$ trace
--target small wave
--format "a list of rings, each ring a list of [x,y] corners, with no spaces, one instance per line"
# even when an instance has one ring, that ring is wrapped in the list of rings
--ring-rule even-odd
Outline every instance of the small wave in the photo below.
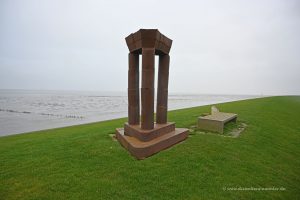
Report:
[[[112,98],[119,97],[117,98],[124,97],[128,97],[126,96],[105,96],[101,95],[103,96],[99,95],[93,95],[95,96],[91,95],[93,96],[88,96],[86,97],[95,98]]]
[[[58,107],[63,107],[67,106],[63,103],[49,103],[39,102],[37,103],[33,103],[34,106],[35,104],[39,106],[43,106]]]
[[[18,113],[31,114],[31,112],[27,111],[19,111],[8,109],[0,109],[0,111],[5,112]]]
[[[50,116],[61,117],[68,118],[81,119],[85,118],[83,116],[71,115],[54,114],[50,113],[35,113],[27,111],[20,111],[9,109],[0,109],[0,112],[6,112],[15,113],[30,114],[34,114],[46,116]]]

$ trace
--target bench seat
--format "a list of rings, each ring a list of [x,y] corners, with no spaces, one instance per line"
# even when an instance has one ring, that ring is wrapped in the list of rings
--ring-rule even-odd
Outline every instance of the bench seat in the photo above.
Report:
[[[218,112],[210,115],[198,117],[198,128],[205,130],[214,131],[221,133],[223,133],[224,129],[224,125],[229,122],[232,121],[236,122],[237,118],[237,114],[232,113],[228,113]]]

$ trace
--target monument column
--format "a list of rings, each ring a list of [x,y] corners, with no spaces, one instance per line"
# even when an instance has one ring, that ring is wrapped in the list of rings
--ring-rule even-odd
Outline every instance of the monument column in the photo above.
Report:
[[[154,75],[155,53],[155,49],[153,48],[142,48],[142,78],[141,99],[141,128],[147,130],[153,129],[154,127]]]
[[[167,119],[168,99],[168,86],[169,72],[169,68],[170,56],[168,55],[160,55],[159,58],[159,64],[158,81],[157,100],[156,120],[157,123],[159,124],[163,124],[167,123]]]
[[[139,96],[139,54],[133,53],[129,53],[129,57],[128,58],[129,62],[128,79],[128,123],[131,125],[139,124],[140,118]]]

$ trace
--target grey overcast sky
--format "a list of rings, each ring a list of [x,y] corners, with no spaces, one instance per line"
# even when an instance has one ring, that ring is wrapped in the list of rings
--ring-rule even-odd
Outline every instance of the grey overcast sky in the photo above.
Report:
[[[93,0],[0,0],[0,89],[31,89],[76,90],[125,91],[127,87],[128,50],[124,38],[131,33],[141,28],[157,28],[162,33],[172,39],[169,91],[180,93],[233,94],[262,94],[269,95],[292,94],[300,94],[300,0],[236,0],[185,1],[167,0],[138,1],[112,0],[107,1]]]

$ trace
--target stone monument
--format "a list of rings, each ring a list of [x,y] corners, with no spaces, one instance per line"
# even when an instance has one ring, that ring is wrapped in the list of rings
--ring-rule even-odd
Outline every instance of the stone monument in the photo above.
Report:
[[[127,36],[125,39],[130,52],[128,57],[129,61],[128,80],[128,123],[125,123],[124,128],[116,128],[116,137],[121,144],[125,148],[134,156],[138,159],[143,159],[171,146],[187,138],[189,133],[188,129],[182,128],[175,128],[175,122],[167,122],[168,94],[169,65],[170,59],[169,52],[172,44],[172,40],[163,35],[156,29],[141,29],[138,31]],[[155,55],[159,55],[158,78],[157,98],[156,117],[156,124],[154,121],[154,99]],[[142,69],[141,92],[141,120],[140,117],[139,67],[139,55],[142,54]]]

